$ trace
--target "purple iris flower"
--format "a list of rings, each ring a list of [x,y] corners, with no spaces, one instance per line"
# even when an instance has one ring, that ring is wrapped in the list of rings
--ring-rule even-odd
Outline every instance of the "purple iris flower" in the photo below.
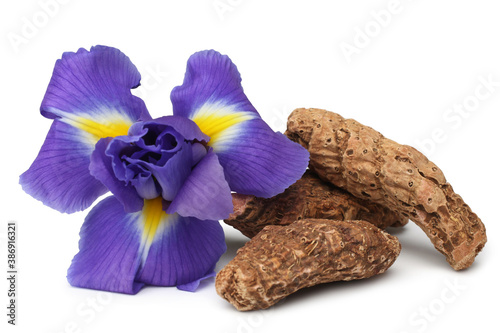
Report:
[[[270,129],[244,94],[239,73],[229,58],[214,51],[201,51],[190,57],[183,85],[175,88],[171,94],[174,115],[152,119],[142,100],[130,92],[140,84],[140,75],[128,57],[115,48],[96,46],[89,51],[82,49],[75,53],[66,53],[56,63],[53,74],[41,106],[42,115],[54,121],[37,157],[29,169],[20,176],[20,183],[26,192],[46,205],[62,212],[71,213],[86,209],[99,197],[109,191],[113,194],[100,201],[88,214],[81,229],[79,249],[68,271],[68,280],[72,286],[132,294],[136,294],[144,285],[176,286],[180,289],[194,291],[203,279],[214,276],[215,264],[226,249],[223,230],[218,221],[227,217],[232,211],[231,191],[265,197],[271,197],[283,191],[301,177],[307,166],[309,157],[306,150]]]

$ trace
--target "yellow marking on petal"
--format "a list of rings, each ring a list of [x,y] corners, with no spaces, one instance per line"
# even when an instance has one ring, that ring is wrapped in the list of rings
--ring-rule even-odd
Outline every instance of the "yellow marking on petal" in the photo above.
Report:
[[[194,116],[192,119],[199,127],[204,134],[210,136],[210,140],[209,145],[214,145],[224,132],[230,128],[245,121],[256,118],[256,114],[252,112],[240,111],[235,112],[226,107],[217,108],[217,106],[203,106]]]
[[[85,131],[90,134],[96,137],[97,141],[102,138],[109,137],[114,137],[118,136],[127,135],[129,129],[132,123],[122,118],[117,118],[111,121],[107,120],[105,121],[99,122],[81,117],[78,117],[72,124],[73,126]]]
[[[144,200],[144,206],[142,212],[143,230],[141,243],[145,245],[148,250],[159,228],[163,221],[165,221],[168,219],[169,215],[164,212],[162,205],[162,198],[161,196],[154,199],[148,199]]]
[[[130,127],[135,122],[127,116],[117,110],[107,110],[102,112],[102,115],[97,115],[93,117],[84,117],[77,114],[67,112],[54,108],[53,107],[50,111],[60,117],[59,120],[83,131],[85,137],[89,144],[94,145],[100,138],[113,137],[127,135]]]

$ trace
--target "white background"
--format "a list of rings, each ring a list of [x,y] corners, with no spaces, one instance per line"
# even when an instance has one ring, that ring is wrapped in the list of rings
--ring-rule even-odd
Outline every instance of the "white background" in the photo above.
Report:
[[[497,1],[368,0],[364,1],[260,1],[256,0],[142,1],[52,0],[3,1],[0,9],[1,39],[1,80],[2,190],[0,267],[6,272],[6,222],[17,221],[19,266],[18,297],[18,325],[14,328],[6,324],[7,286],[5,277],[0,284],[1,327],[13,332],[288,332],[491,332],[498,329],[498,259],[499,239],[498,190],[500,79],[500,7]],[[187,59],[195,51],[212,48],[230,56],[240,70],[247,96],[275,130],[284,131],[288,114],[296,107],[316,107],[328,109],[373,127],[391,139],[420,148],[443,170],[449,182],[486,224],[489,242],[472,267],[459,273],[452,269],[415,224],[389,231],[401,240],[403,252],[387,273],[368,280],[333,283],[304,290],[266,311],[240,313],[215,293],[214,280],[206,281],[196,293],[181,292],[174,288],[146,288],[133,297],[70,287],[66,280],[66,271],[77,250],[78,232],[87,211],[70,215],[58,213],[23,193],[18,183],[18,176],[27,169],[35,157],[52,122],[37,113],[55,62],[63,52],[100,44],[118,47],[136,64],[143,76],[143,87],[137,92],[145,101],[153,117],[171,114],[170,90],[182,83]],[[228,249],[216,268],[220,271],[247,239],[225,226]],[[456,104],[467,112],[460,115],[452,110]],[[341,49],[356,50],[349,57]],[[381,15],[391,9],[390,17]]]

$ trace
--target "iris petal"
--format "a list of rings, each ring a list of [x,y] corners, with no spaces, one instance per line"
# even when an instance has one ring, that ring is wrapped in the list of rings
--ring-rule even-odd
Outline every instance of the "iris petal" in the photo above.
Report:
[[[185,78],[182,86],[175,87],[171,94],[174,111],[174,115],[179,115],[191,119],[200,127],[201,131],[210,137],[209,145],[214,148],[217,154],[218,150],[217,143],[220,135],[225,131],[243,122],[260,117],[244,93],[241,84],[241,77],[236,67],[227,56],[222,55],[215,51],[211,50],[196,53],[189,58]]]
[[[185,140],[191,141],[196,140],[201,142],[203,141],[207,142],[210,138],[204,133],[200,129],[195,122],[189,119],[182,116],[166,116],[154,119],[154,123],[162,124],[170,126],[184,137]]]
[[[214,270],[211,271],[211,272],[204,276],[192,282],[187,283],[185,284],[181,284],[177,285],[177,288],[180,290],[194,292],[199,286],[201,282],[202,281],[209,278],[217,276]]]
[[[145,285],[172,286],[178,285],[190,291],[204,278],[212,273],[216,263],[226,249],[222,227],[217,221],[204,221],[193,218],[185,218],[176,214],[170,215],[162,211],[162,199],[145,200],[143,211],[129,214],[124,212],[122,206],[115,197],[108,197],[95,206],[86,218],[80,233],[79,253],[75,256],[68,271],[68,280],[72,286],[131,294],[135,294]]]
[[[20,182],[26,192],[47,205],[62,212],[70,213],[88,208],[96,198],[106,192],[106,188],[90,175],[89,170],[90,156],[97,141],[101,138],[127,134],[129,126],[142,115],[148,115],[143,101],[131,94],[130,89],[139,85],[140,76],[136,68],[125,55],[116,49],[97,45],[89,51],[82,49],[75,53],[66,53],[56,62],[52,77],[41,105],[41,114],[48,118],[55,119],[38,156],[29,169],[20,178]]]
[[[87,216],[80,232],[79,252],[74,258],[68,271],[68,281],[72,286],[93,289],[117,292],[129,294],[136,294],[145,284],[134,280],[141,263],[140,253],[142,233],[139,226],[141,213],[128,214],[123,211],[123,207],[115,197],[108,197],[97,204]]]
[[[162,224],[157,230],[154,237],[148,247],[147,256],[143,261],[142,267],[135,280],[149,285],[170,286],[178,285],[180,289],[193,291],[202,279],[209,277],[213,272],[217,261],[226,250],[223,230],[218,221],[206,220],[201,220],[191,217],[182,217],[177,214],[163,214],[161,218]]]
[[[154,199],[160,195],[160,190],[157,185],[150,171],[144,170],[141,174],[137,175],[137,177],[130,182],[135,188],[138,194],[141,198],[148,199]]]
[[[232,190],[242,194],[249,194],[267,198],[274,196],[282,192],[301,177],[307,168],[310,154],[298,144],[291,141],[282,134],[273,132],[263,120],[256,119],[245,123],[224,134],[219,141],[220,150],[217,155],[224,170],[226,178]]]
[[[100,138],[126,135],[129,127],[143,114],[148,114],[143,101],[137,97],[132,95],[130,89],[138,86],[140,81],[140,75],[137,69],[125,55],[117,49],[103,46],[95,46],[89,51],[82,49],[75,53],[69,52],[64,54],[56,63],[52,77],[41,105],[41,114],[48,118],[57,119],[88,133],[89,142],[95,144]]]
[[[213,50],[196,52],[189,59],[183,85],[176,87],[172,90],[171,97],[174,110],[174,115],[182,116],[193,120],[203,109],[208,110],[216,111],[224,107],[228,107],[235,111],[242,111],[254,114],[258,117],[258,113],[249,101],[243,91],[241,84],[241,77],[236,67],[228,57]]]
[[[76,130],[67,124],[56,120],[52,125],[37,157],[28,170],[20,176],[20,183],[24,191],[36,199],[41,201],[46,205],[61,212],[70,213],[86,209],[101,195],[109,191],[100,182],[90,175],[88,170],[90,159],[90,155],[94,147],[86,141],[87,134],[80,130]]]
[[[181,149],[163,165],[157,165],[151,164],[149,167],[161,187],[162,191],[161,195],[166,200],[170,201],[174,200],[179,190],[191,173],[191,168],[193,164],[193,154],[191,144],[184,142],[180,143]]]
[[[117,178],[112,165],[113,161],[111,157],[106,154],[107,149],[112,138],[105,138],[98,141],[91,156],[91,161],[89,167],[90,173],[110,190],[115,195],[117,200],[122,203],[125,211],[129,213],[140,211],[143,207],[143,201],[133,186],[125,186],[125,183]],[[133,137],[128,139],[133,140]],[[123,137],[124,139],[128,137]]]
[[[224,172],[216,154],[211,149],[207,154],[194,168],[176,195],[167,211],[169,213],[178,213],[183,216],[190,216],[202,219],[206,219],[217,220],[227,218],[233,210],[231,191],[224,177]]]
[[[308,164],[309,155],[305,149],[289,140],[280,133],[275,133],[261,118],[244,93],[241,83],[241,78],[236,67],[229,58],[214,51],[205,51],[194,54],[188,61],[186,75],[182,86],[174,88],[171,95],[175,115],[180,115],[192,119],[204,133],[210,136],[208,144],[218,156],[231,190],[241,193],[265,197],[271,197],[280,193],[302,176]]]

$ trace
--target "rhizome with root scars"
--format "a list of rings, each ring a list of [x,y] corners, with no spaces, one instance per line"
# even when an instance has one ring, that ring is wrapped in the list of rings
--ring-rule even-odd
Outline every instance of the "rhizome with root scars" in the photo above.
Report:
[[[358,198],[336,186],[322,180],[312,170],[307,170],[303,177],[291,186],[283,193],[268,199],[247,195],[233,194],[234,213],[223,221],[232,226],[250,238],[254,236],[267,225],[288,225],[297,220],[315,218],[337,220],[365,220],[383,229],[389,226],[402,226],[408,222],[408,218],[385,207],[367,200]]]
[[[347,120],[335,113],[319,109],[296,109],[289,117],[286,134],[290,139],[299,143],[310,151],[310,168],[318,174],[320,178],[346,190],[358,198],[367,199],[411,218],[428,236],[438,251],[444,254],[450,265],[457,270],[469,267],[486,242],[486,234],[484,225],[446,180],[441,170],[417,150],[409,146],[399,144],[385,137],[378,132],[351,119]]]
[[[216,275],[216,289],[219,295],[227,300],[239,310],[244,311],[268,308],[287,296],[300,289],[323,283],[367,278],[384,272],[393,264],[400,252],[401,246],[397,238],[383,231],[370,223],[363,221],[336,221],[324,219],[303,219],[286,226],[271,225],[267,226],[241,248],[234,259]]]

